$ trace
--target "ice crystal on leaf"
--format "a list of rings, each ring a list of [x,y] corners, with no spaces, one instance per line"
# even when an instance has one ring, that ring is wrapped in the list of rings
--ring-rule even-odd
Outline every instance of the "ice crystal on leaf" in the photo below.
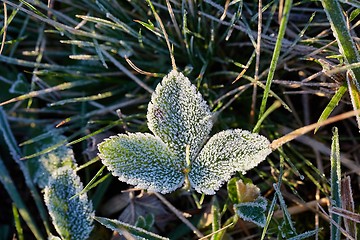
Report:
[[[188,177],[191,186],[200,193],[213,194],[220,188],[222,184],[230,178],[233,173],[237,171],[245,172],[260,164],[271,151],[269,140],[262,136],[242,129],[227,130],[217,133],[206,142],[213,124],[212,115],[208,106],[194,86],[183,74],[173,70],[167,75],[157,87],[148,106],[147,119],[149,128],[155,135],[138,133],[132,134],[120,134],[110,138],[99,144],[99,156],[111,172],[121,180],[138,187],[163,193],[167,193],[175,190],[183,184],[185,177]],[[189,145],[189,152],[185,150]]]
[[[137,133],[133,134],[129,133],[130,134],[121,134],[112,137],[99,145],[100,157],[102,160],[104,165],[106,165],[113,175],[118,177],[120,181],[124,181],[137,187],[163,193],[173,191],[182,185],[184,181],[184,176],[181,169],[184,167],[184,162],[167,147],[163,141],[159,138],[150,134]]]
[[[84,189],[79,177],[76,174],[74,170],[67,166],[55,170],[48,184],[44,190],[44,200],[52,220],[54,227],[62,239],[76,240],[81,239],[87,240],[93,228],[93,222],[94,214],[92,204],[88,199],[86,194],[77,195]]]
[[[35,148],[37,152],[47,151],[45,153],[35,158],[29,160],[27,163],[31,172],[33,180],[40,188],[44,188],[48,183],[52,176],[52,173],[57,169],[64,166],[76,167],[76,162],[74,156],[73,150],[69,147],[64,144],[67,143],[67,138],[63,135],[60,134],[55,130],[51,128],[46,128],[47,133],[45,133],[48,137],[38,142]],[[62,144],[59,146],[57,145]]]
[[[206,194],[215,194],[215,191],[237,171],[240,171],[244,173],[258,165],[271,152],[268,146],[270,143],[266,138],[257,134],[254,134],[248,131],[239,129],[232,130],[226,130],[218,133],[212,136],[200,152],[197,158],[192,161],[191,170],[189,174],[189,179],[192,185],[198,192],[202,192]]]
[[[267,203],[266,199],[260,196],[254,201],[252,202],[245,202],[237,204],[234,204],[234,208],[236,212],[243,220],[252,222],[261,227],[264,227],[266,222],[266,218],[265,213],[267,205]]]
[[[168,74],[156,88],[155,92],[152,96],[151,101],[148,106],[147,119],[149,128],[154,134],[162,139],[168,145],[170,149],[183,159],[185,159],[185,152],[186,145],[190,145],[190,159],[194,158],[201,146],[209,135],[213,124],[211,118],[211,111],[199,92],[197,92],[195,87],[183,74],[173,70]]]

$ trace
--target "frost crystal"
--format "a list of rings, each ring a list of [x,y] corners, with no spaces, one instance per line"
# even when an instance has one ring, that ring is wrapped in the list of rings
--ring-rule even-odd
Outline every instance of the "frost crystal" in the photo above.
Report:
[[[44,188],[48,183],[51,178],[52,172],[61,167],[66,166],[76,166],[73,150],[69,147],[68,147],[61,143],[67,143],[67,138],[64,136],[59,134],[53,129],[49,129],[45,134],[50,136],[37,143],[41,146],[36,148],[37,152],[43,151],[47,149],[51,149],[46,153],[41,155],[37,158],[31,159],[28,162],[29,168],[34,170],[32,176],[33,180],[40,188]],[[61,146],[57,147],[60,144],[62,144]],[[51,150],[52,147],[55,150]]]
[[[267,203],[266,199],[262,197],[258,197],[254,202],[247,202],[236,204],[234,204],[234,208],[236,212],[243,220],[252,222],[256,224],[261,227],[264,227],[266,223],[266,218],[265,214]]]
[[[120,134],[112,137],[99,144],[98,148],[100,152],[99,156],[102,160],[103,164],[106,165],[113,175],[118,177],[120,181],[124,181],[130,184],[135,185],[139,188],[144,188],[149,190],[163,193],[167,193],[173,191],[182,185],[184,181],[184,176],[182,172],[184,165],[184,161],[180,160],[175,154],[171,152],[161,139],[150,134],[137,133],[133,134],[129,133],[128,135],[124,134]]]
[[[79,239],[88,239],[89,236],[93,228],[93,222],[94,214],[91,202],[88,199],[86,194],[82,194],[75,197],[74,196],[83,190],[83,186],[79,178],[71,168],[66,166],[58,169],[54,173],[47,186],[45,187],[44,200],[52,220],[54,227],[62,239],[78,240]]]
[[[190,145],[190,160],[194,157],[208,136],[211,130],[213,124],[211,120],[211,111],[199,92],[197,92],[195,87],[183,74],[173,70],[168,74],[156,88],[155,92],[152,96],[151,101],[148,106],[147,119],[149,128],[153,133],[161,138],[169,147],[173,151],[182,159],[185,160],[185,149],[186,145]]]
[[[188,176],[191,186],[198,192],[208,194],[215,194],[215,191],[237,171],[245,172],[256,166],[271,153],[269,141],[263,136],[239,129],[223,131],[215,135],[202,147],[208,138],[213,124],[212,115],[208,106],[189,79],[174,69],[167,75],[157,87],[148,106],[147,119],[149,128],[155,135],[138,133],[132,134],[121,134],[112,137],[99,144],[99,156],[111,172],[121,180],[138,187],[163,193],[174,191],[184,183],[185,176],[184,172],[188,172]],[[186,163],[186,146],[190,146],[189,156],[190,166]]]
[[[217,133],[210,139],[201,151],[196,159],[192,163],[189,175],[189,179],[193,187],[199,192],[207,194],[214,194],[224,182],[230,179],[231,175],[237,171],[245,172],[253,168],[263,161],[267,155],[271,153],[268,140],[264,137],[260,135],[252,133],[248,131],[239,129],[228,130]]]

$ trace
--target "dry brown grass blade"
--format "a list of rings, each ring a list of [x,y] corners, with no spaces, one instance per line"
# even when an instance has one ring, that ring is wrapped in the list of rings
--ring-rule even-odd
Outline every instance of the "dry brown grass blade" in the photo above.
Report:
[[[296,138],[296,141],[313,148],[320,152],[321,153],[326,155],[330,155],[331,151],[329,147],[322,143],[316,140],[305,135],[303,135]],[[342,164],[353,172],[360,176],[360,166],[359,166],[344,153],[341,153],[341,160]],[[283,134],[287,134],[294,131],[291,129],[283,126],[278,129],[279,132]]]
[[[321,199],[308,202],[304,203],[296,203],[299,205],[293,206],[288,208],[289,213],[292,215],[298,214],[311,210],[315,212],[316,212],[316,208],[319,203],[321,206],[325,206],[329,204],[329,199],[327,198],[321,198]],[[283,211],[281,210],[276,210],[278,211],[274,212],[274,218],[282,218],[283,216]]]
[[[357,235],[357,230],[355,222],[356,222],[360,223],[360,214],[356,214],[355,211],[355,205],[353,197],[353,193],[351,185],[351,181],[350,176],[347,176],[342,179],[341,184],[341,190],[342,196],[341,194],[342,205],[342,209],[333,208],[332,210],[337,214],[343,217],[344,221],[345,228],[349,233],[354,239]]]
[[[287,134],[286,135],[274,140],[270,145],[270,147],[274,150],[280,147],[284,144],[293,140],[298,137],[303,135],[315,129],[329,124],[355,116],[359,114],[360,110],[353,110],[355,111],[351,111],[341,114],[337,115],[326,120],[318,123],[311,124],[295,130]]]

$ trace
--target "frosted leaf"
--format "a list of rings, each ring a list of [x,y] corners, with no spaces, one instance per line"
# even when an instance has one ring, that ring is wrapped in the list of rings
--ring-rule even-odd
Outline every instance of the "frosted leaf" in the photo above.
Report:
[[[191,168],[189,175],[189,179],[192,186],[197,192],[208,194],[214,194],[224,182],[229,180],[232,174],[238,171],[245,173],[248,170],[252,169],[265,159],[271,152],[270,143],[265,137],[255,133],[252,133],[246,130],[236,129],[232,130],[226,130],[218,133],[211,137],[199,154],[197,158],[192,161]]]
[[[191,82],[183,74],[173,70],[167,75],[157,87],[148,106],[147,116],[148,127],[155,135],[137,133],[133,134],[121,134],[108,139],[98,145],[100,152],[99,156],[110,171],[122,181],[135,186],[157,192],[167,193],[175,190],[183,184],[185,179],[185,173],[188,173],[190,185],[198,192],[208,194],[214,194],[224,182],[228,180],[234,172],[239,171],[244,172],[258,165],[271,151],[269,142],[265,137],[240,129],[223,131],[215,135],[205,144],[213,125],[211,113],[207,104]]]
[[[261,227],[264,227],[266,222],[265,210],[266,210],[267,203],[266,199],[262,197],[258,197],[254,202],[247,202],[236,204],[234,204],[234,208],[236,212],[243,220],[252,222],[256,224]]]
[[[185,161],[185,149],[186,145],[190,145],[190,160],[195,156],[206,139],[211,130],[213,124],[211,118],[211,113],[207,104],[203,99],[201,95],[191,83],[183,74],[174,70],[164,77],[161,83],[157,86],[155,91],[152,96],[151,101],[148,106],[147,119],[149,128],[155,135],[160,137],[179,158]]]
[[[99,156],[102,160],[103,164],[111,171],[114,176],[118,177],[120,181],[126,182],[139,188],[146,189],[157,192],[166,193],[173,191],[182,185],[184,181],[184,177],[182,170],[186,161],[179,161],[178,157],[173,153],[169,149],[159,138],[150,134],[136,133],[134,134],[130,133],[128,134],[121,134],[108,138],[97,146],[100,152]]]
[[[44,200],[53,223],[56,230],[62,239],[76,240],[81,239],[88,239],[89,236],[93,228],[93,221],[94,213],[91,201],[89,201],[86,194],[76,195],[84,189],[80,179],[70,167],[63,167],[56,170],[53,174],[48,184],[44,189]]]
[[[44,188],[48,183],[51,176],[54,171],[59,168],[65,166],[76,166],[76,162],[74,156],[73,150],[69,147],[64,145],[67,143],[67,138],[64,136],[59,134],[56,130],[52,129],[47,129],[48,131],[42,136],[47,137],[37,142],[36,152],[40,152],[48,149],[49,151],[35,158],[29,160],[27,164],[28,164],[33,180],[40,188]],[[48,135],[48,137],[45,136]]]

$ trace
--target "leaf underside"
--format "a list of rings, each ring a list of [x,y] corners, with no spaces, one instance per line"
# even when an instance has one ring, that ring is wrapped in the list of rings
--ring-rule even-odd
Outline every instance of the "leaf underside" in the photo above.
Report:
[[[270,142],[265,137],[255,133],[252,133],[246,130],[236,129],[232,130],[226,130],[218,133],[211,137],[199,154],[197,158],[193,160],[189,177],[190,183],[198,192],[208,194],[215,194],[215,193],[225,181],[229,180],[234,173],[238,171],[244,173],[258,165],[261,162],[271,153]]]
[[[186,145],[190,145],[190,159],[192,159],[197,153],[209,134],[213,124],[211,118],[211,113],[207,104],[203,99],[201,95],[191,83],[183,74],[173,70],[167,75],[157,87],[148,106],[147,119],[149,128],[156,136],[160,137],[179,158],[185,161]]]
[[[166,193],[173,191],[182,185],[184,181],[184,176],[182,172],[185,161],[178,159],[158,137],[145,133],[130,133],[128,134],[121,134],[111,137],[98,145],[100,153],[99,156],[102,160],[103,164],[111,171],[114,176],[118,177],[120,181],[126,182],[139,188],[157,192]]]

